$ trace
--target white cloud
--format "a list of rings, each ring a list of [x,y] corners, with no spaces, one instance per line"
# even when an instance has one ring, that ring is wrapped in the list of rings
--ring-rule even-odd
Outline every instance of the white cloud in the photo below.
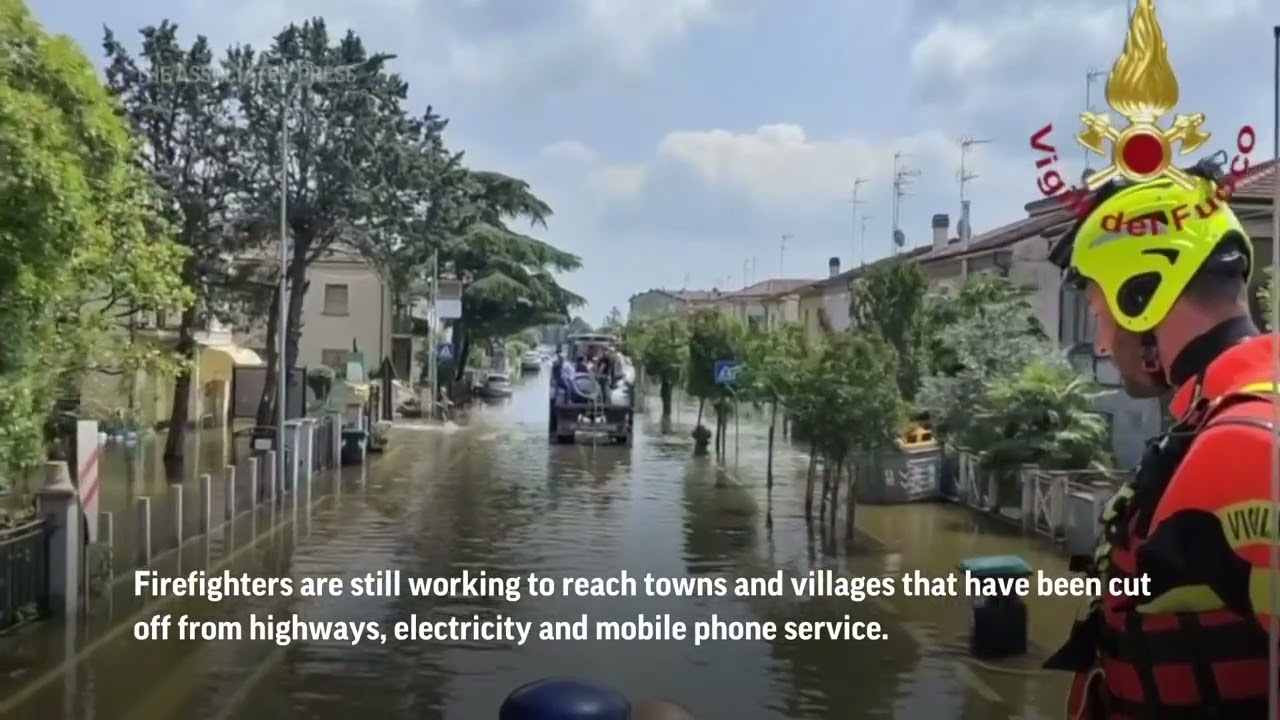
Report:
[[[911,88],[916,98],[964,111],[996,106],[1016,112],[1041,103],[1068,100],[1079,105],[1083,98],[1085,72],[1091,67],[1106,71],[1122,48],[1127,24],[1125,5],[1115,2],[1039,3],[1032,1],[1020,11],[995,14],[991,10],[935,16],[928,30],[916,39],[910,51]],[[1186,81],[1196,82],[1230,63],[1223,48],[1235,48],[1251,36],[1263,37],[1263,0],[1173,1],[1158,2],[1157,13],[1175,68]]]
[[[732,188],[744,193],[760,205],[776,207],[817,207],[827,205],[834,199],[848,196],[855,178],[865,178],[883,188],[892,181],[894,151],[900,151],[908,155],[903,164],[913,167],[950,167],[958,163],[959,141],[935,131],[895,138],[879,138],[852,136],[825,140],[810,138],[803,127],[795,124],[773,124],[762,126],[751,132],[736,132],[724,129],[672,132],[663,139],[659,148],[661,154],[682,164],[707,184]]]
[[[212,38],[266,41],[287,21],[324,16],[334,34],[353,27],[372,47],[394,47],[400,56],[397,66],[415,83],[507,101],[578,89],[592,82],[647,72],[656,56],[701,26],[738,21],[742,16],[744,0],[541,0],[527,3],[507,0],[366,0],[354,6],[349,0],[276,0],[264,3],[259,0],[185,0],[189,8]]]
[[[542,155],[555,159],[562,159],[581,164],[589,164],[595,162],[597,158],[596,152],[583,143],[572,140],[562,140],[546,146],[542,149]]]
[[[639,165],[613,165],[600,168],[592,172],[589,177],[589,183],[595,189],[602,191],[607,195],[619,198],[628,198],[636,196],[645,188],[648,177],[648,171],[646,167]]]

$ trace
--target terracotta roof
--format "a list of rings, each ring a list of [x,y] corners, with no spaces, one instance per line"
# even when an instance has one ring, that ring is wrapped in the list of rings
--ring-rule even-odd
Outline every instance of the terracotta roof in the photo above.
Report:
[[[1075,218],[1071,209],[1061,206],[1056,198],[1044,198],[1027,204],[1025,208],[1031,216],[974,236],[967,248],[955,243],[921,257],[921,263],[935,262],[1008,247],[1022,240],[1039,235],[1048,237],[1064,231],[1071,225]],[[1277,176],[1275,160],[1268,160],[1251,168],[1244,182],[1239,185],[1233,197],[1240,200],[1266,200],[1272,197]]]
[[[754,298],[789,293],[814,283],[815,279],[769,279],[751,285],[739,290],[726,293],[723,297],[732,298]]]
[[[1274,196],[1275,186],[1280,175],[1277,171],[1276,161],[1272,159],[1251,167],[1246,179],[1237,188],[1233,197],[1245,200],[1271,200]]]

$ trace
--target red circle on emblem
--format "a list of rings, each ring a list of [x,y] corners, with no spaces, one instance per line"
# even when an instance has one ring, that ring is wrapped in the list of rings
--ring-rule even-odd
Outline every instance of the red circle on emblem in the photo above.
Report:
[[[1165,162],[1165,153],[1164,146],[1159,138],[1148,132],[1138,132],[1127,138],[1122,149],[1122,157],[1125,164],[1131,172],[1137,175],[1149,175],[1159,170]]]

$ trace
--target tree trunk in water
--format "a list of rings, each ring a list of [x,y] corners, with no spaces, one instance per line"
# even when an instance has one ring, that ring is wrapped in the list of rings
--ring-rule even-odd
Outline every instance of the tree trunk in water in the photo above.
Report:
[[[835,544],[834,538],[838,520],[839,510],[839,493],[844,467],[844,461],[840,460],[836,462],[834,470],[832,474],[831,493],[831,502],[830,519],[832,538],[832,543]]]
[[[819,521],[820,525],[825,525],[827,513],[831,472],[830,460],[824,457],[823,462],[822,476],[819,501]]]
[[[661,419],[668,422],[671,419],[672,411],[672,400],[673,384],[667,380],[660,383],[660,398],[662,410]]]
[[[197,318],[196,308],[194,304],[183,311],[180,322],[176,351],[183,363],[182,367],[174,381],[172,402],[163,457],[166,463],[173,464],[181,461],[184,456],[185,439],[189,413],[192,373],[189,364],[194,360],[196,344],[194,335]]]
[[[696,423],[695,427],[701,426],[702,419],[704,414],[705,398],[699,398],[698,410]]]
[[[804,507],[804,512],[806,523],[812,523],[812,516],[814,493],[816,478],[816,457],[814,448],[811,443],[809,450],[809,461],[807,470]]]
[[[276,395],[276,373],[278,364],[277,339],[279,328],[279,293],[273,291],[267,319],[266,345],[264,382],[255,418],[255,425],[262,427],[273,426],[274,410]]]
[[[848,469],[848,485],[846,497],[845,536],[846,548],[846,552],[851,548],[854,538],[856,502],[855,489],[857,485],[857,472],[852,463]]]
[[[777,418],[777,402],[772,402],[770,408],[770,421],[767,436],[766,479],[767,487],[767,498],[771,501],[771,495],[774,483],[774,477],[773,470],[775,433]]]

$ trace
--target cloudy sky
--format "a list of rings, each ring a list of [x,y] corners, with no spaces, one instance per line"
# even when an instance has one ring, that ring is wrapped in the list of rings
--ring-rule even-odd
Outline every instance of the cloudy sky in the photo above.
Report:
[[[373,50],[399,54],[393,67],[411,82],[411,100],[452,117],[449,143],[467,151],[473,165],[524,176],[557,210],[546,239],[583,256],[586,267],[565,282],[590,300],[585,316],[594,323],[634,293],[653,287],[738,287],[747,279],[823,276],[828,257],[875,259],[891,251],[891,179],[895,151],[909,153],[908,164],[920,172],[901,208],[901,226],[911,246],[928,242],[931,214],[958,214],[960,137],[993,139],[970,156],[975,233],[1012,221],[1036,192],[1030,134],[1050,121],[1071,176],[1083,168],[1083,151],[1074,142],[1089,68],[1108,70],[1124,40],[1126,0],[362,0],[133,0],[34,0],[34,10],[51,30],[70,34],[97,56],[104,24],[120,33],[167,18],[179,23],[187,39],[200,32],[221,45],[234,40],[261,44],[286,23],[322,14],[333,28],[353,27]],[[1271,28],[1280,18],[1275,0],[1158,0],[1157,4],[1182,90],[1181,110],[1206,112],[1213,150],[1233,148],[1238,127],[1251,122],[1265,139],[1256,152],[1271,154]],[[869,216],[864,249],[850,201],[855,178],[866,178],[860,211]],[[1103,106],[1101,81],[1094,102]]]

